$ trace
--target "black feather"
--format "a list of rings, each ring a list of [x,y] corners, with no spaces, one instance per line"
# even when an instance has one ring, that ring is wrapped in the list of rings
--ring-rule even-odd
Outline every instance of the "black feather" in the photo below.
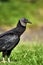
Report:
[[[3,58],[5,55],[10,56],[10,54],[13,48],[17,45],[20,40],[20,38],[21,34],[25,31],[26,27],[22,26],[20,22],[21,21],[19,21],[16,28],[13,28],[13,29],[2,34],[0,34],[0,51],[3,52]]]

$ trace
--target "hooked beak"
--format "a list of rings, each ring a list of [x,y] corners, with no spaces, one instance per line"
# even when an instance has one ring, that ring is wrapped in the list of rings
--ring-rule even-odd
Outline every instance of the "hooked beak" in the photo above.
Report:
[[[32,24],[32,22],[28,21],[26,22]]]
[[[29,21],[28,23],[32,24],[33,23]]]

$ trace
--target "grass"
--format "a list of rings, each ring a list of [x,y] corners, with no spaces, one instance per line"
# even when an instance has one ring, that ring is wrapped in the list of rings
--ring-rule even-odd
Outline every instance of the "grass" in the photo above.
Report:
[[[36,3],[30,3],[30,2],[28,2],[28,0],[27,1],[26,0],[24,1],[24,0],[10,0],[9,2],[0,2],[0,27],[1,25],[9,25],[10,26],[10,25],[15,25],[20,18],[25,17],[28,18],[29,20],[32,21],[33,25],[43,24],[43,15],[40,12],[42,12],[43,11],[43,2],[42,2],[43,0],[39,0],[39,1],[37,1]],[[26,2],[25,2],[26,1]],[[40,11],[41,10],[41,11]]]
[[[12,51],[10,58],[11,58],[11,63],[6,62],[5,64],[1,62],[0,61],[0,65],[43,65],[43,44],[42,43],[34,42],[27,42],[23,43],[23,41],[21,45],[21,41],[17,46],[18,47],[14,47],[16,48]],[[1,54],[0,55],[0,59],[2,59]]]

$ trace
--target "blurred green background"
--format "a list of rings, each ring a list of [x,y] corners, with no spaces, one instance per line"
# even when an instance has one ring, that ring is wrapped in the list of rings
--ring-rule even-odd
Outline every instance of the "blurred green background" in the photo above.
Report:
[[[27,28],[25,32],[21,37],[21,41],[20,42],[14,49],[11,54],[10,59],[11,57],[11,62],[9,63],[7,62],[4,64],[1,62],[2,58],[2,54],[0,52],[0,65],[39,65],[43,65],[43,0],[0,0],[0,33],[5,32],[7,30],[13,28],[11,27],[15,27],[19,19],[23,17],[28,18],[28,21],[29,19],[32,23],[32,25],[27,25]]]
[[[29,19],[31,22],[32,20],[33,25],[37,25],[35,26],[40,25],[42,25],[43,23],[43,0],[0,0],[0,26],[3,25],[13,26],[15,23],[16,25],[16,23],[20,18],[25,17]]]

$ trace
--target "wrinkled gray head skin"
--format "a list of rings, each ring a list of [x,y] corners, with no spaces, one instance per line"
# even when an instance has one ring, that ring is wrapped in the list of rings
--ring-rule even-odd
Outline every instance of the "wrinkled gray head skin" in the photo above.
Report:
[[[27,21],[29,20],[25,18],[21,18],[20,21],[20,22],[22,26],[26,26],[27,23],[33,24],[29,21]]]

